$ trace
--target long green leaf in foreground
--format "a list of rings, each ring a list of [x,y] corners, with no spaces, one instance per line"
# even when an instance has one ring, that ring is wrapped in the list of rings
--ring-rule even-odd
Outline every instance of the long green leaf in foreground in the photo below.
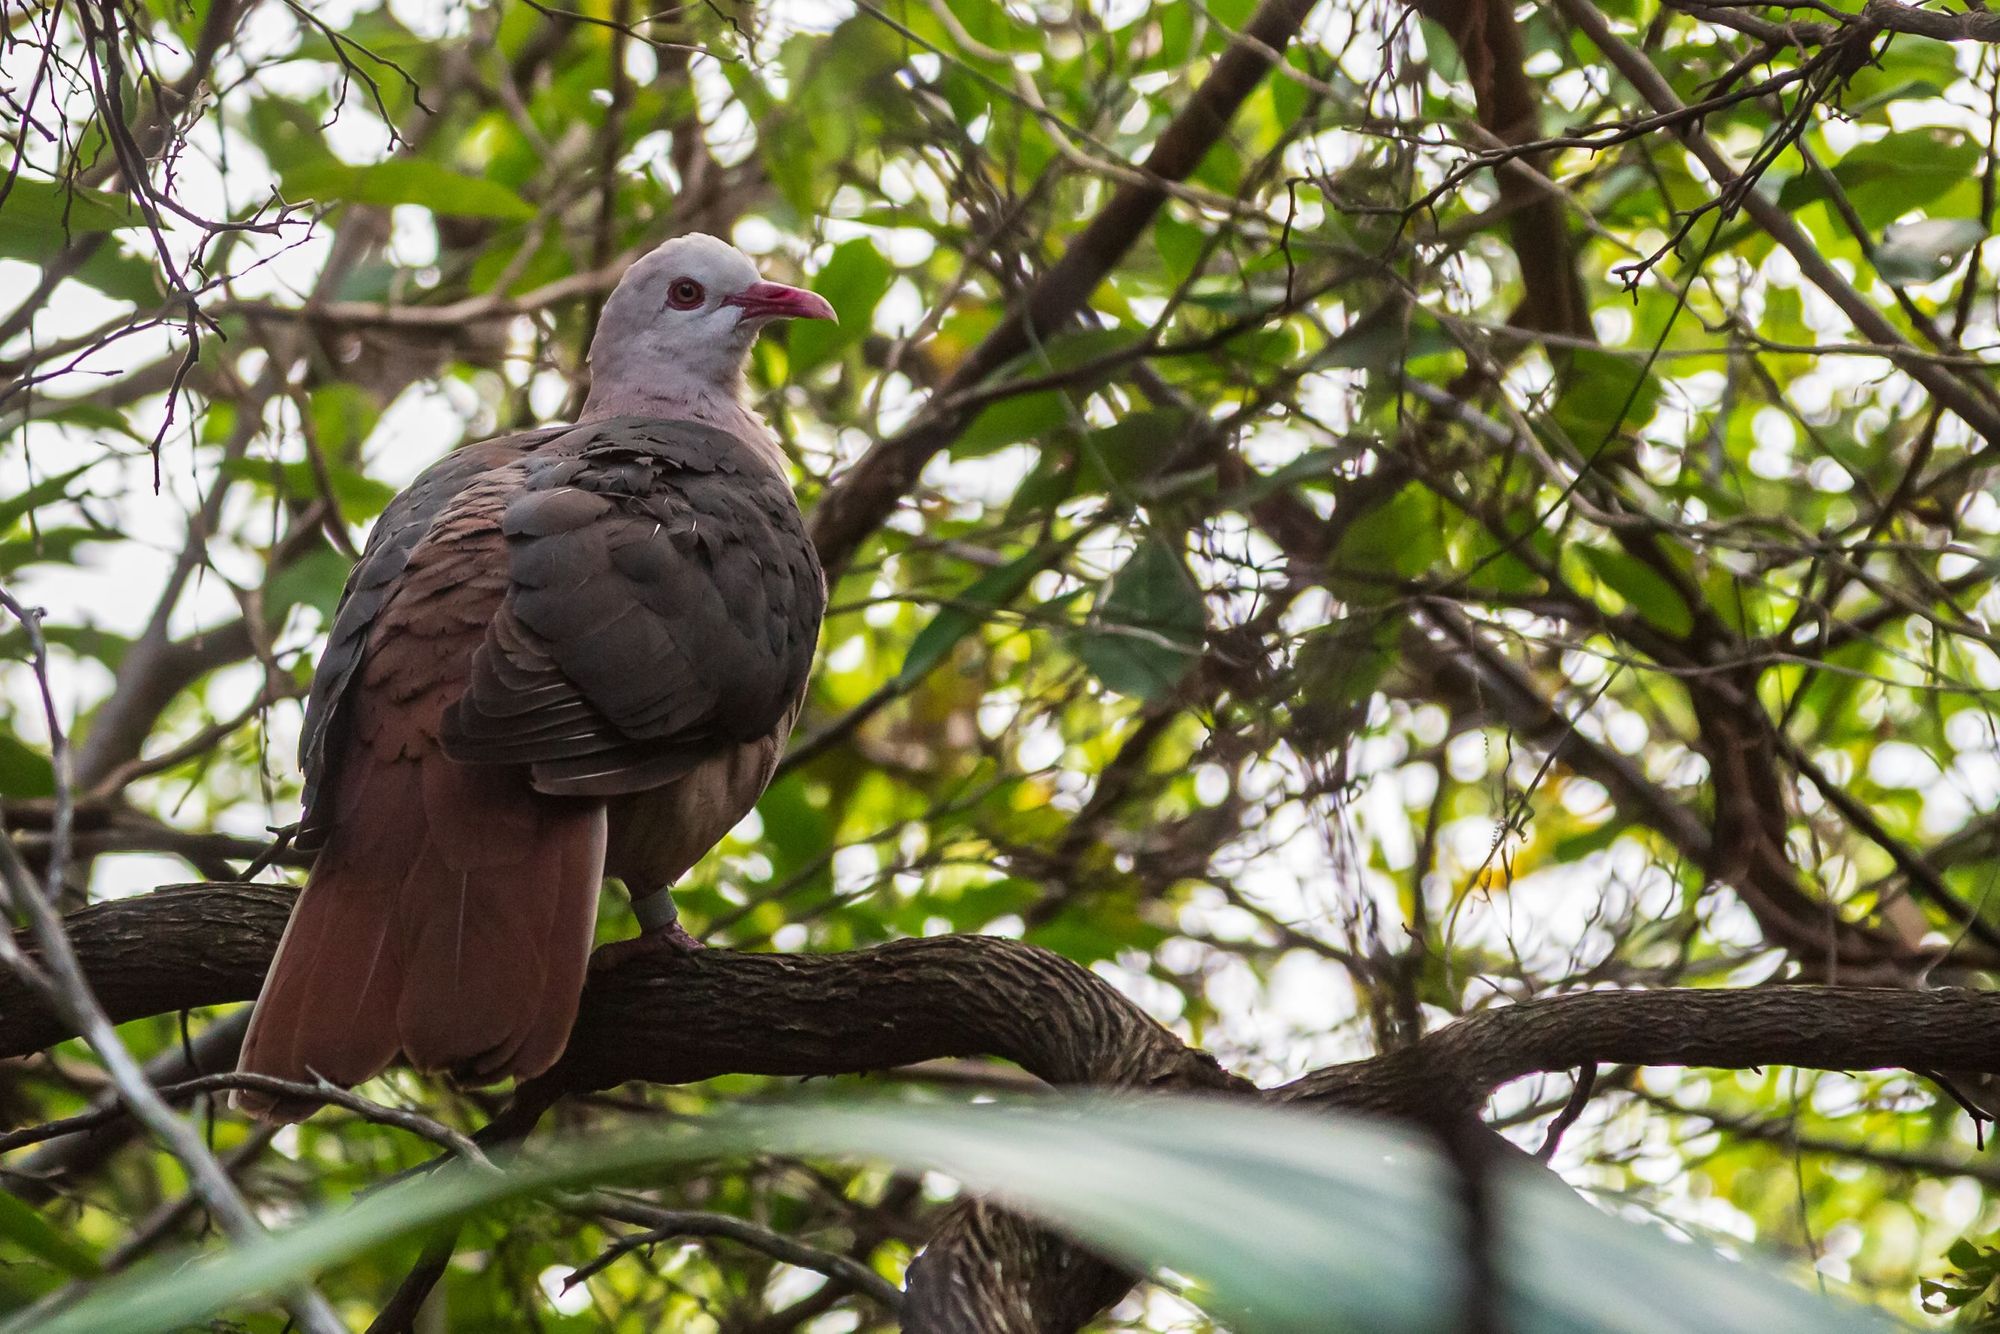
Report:
[[[380,1245],[515,1199],[614,1180],[627,1183],[681,1164],[755,1152],[862,1158],[954,1176],[968,1188],[1053,1223],[1137,1269],[1167,1268],[1191,1282],[1190,1295],[1238,1331],[1426,1331],[1454,1327],[1462,1300],[1459,1214],[1451,1171],[1422,1138],[1371,1123],[1212,1100],[1082,1098],[970,1107],[810,1103],[732,1111],[692,1126],[605,1137],[518,1159],[500,1174],[456,1165],[244,1247],[194,1261],[184,1258],[105,1282],[74,1306],[37,1326],[41,1334],[131,1334],[182,1327],[287,1286]],[[1524,1331],[1660,1331],[1881,1330],[1880,1318],[1818,1297],[1750,1263],[1733,1263],[1592,1209],[1543,1171],[1511,1164],[1495,1175],[1497,1270],[1507,1291],[1509,1327]]]

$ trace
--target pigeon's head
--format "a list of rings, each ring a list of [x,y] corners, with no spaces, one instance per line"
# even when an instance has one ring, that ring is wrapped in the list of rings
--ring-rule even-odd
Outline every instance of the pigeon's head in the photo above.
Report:
[[[696,232],[669,240],[632,265],[605,303],[590,351],[595,391],[600,384],[624,397],[636,391],[667,399],[737,392],[750,346],[761,329],[774,319],[835,319],[833,306],[813,292],[763,280],[750,257],[716,237]]]

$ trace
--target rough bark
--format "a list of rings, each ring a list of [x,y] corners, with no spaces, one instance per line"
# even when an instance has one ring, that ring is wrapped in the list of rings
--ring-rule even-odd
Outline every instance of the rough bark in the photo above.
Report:
[[[1278,1099],[1402,1115],[1436,1104],[1475,1110],[1493,1090],[1517,1077],[1596,1064],[1746,1068],[1776,1065],[1840,1071],[1898,1069],[1926,1072],[1948,1067],[1991,1073],[2000,1067],[2000,993],[1969,990],[1812,986],[1776,986],[1728,989],[1679,988],[1583,992],[1479,1012],[1436,1030],[1404,1050],[1313,1072],[1270,1093]]]
[[[715,948],[686,955],[642,955],[592,973],[569,1053],[540,1083],[553,1094],[590,1091],[630,1080],[683,1084],[733,1072],[802,1077],[875,1071],[942,1058],[994,1055],[1055,1084],[1127,1088],[1256,1091],[1166,1030],[1094,973],[1039,947],[997,937],[947,935],[818,955],[751,954]],[[1833,1070],[1955,1068],[2000,1074],[2000,992],[1776,985],[1743,989],[1666,989],[1577,993],[1478,1012],[1436,1030],[1406,1049],[1313,1072],[1266,1096],[1394,1115],[1477,1109],[1490,1092],[1513,1079],[1595,1062],[1745,1068],[1774,1064]],[[88,907],[65,919],[80,960],[107,1012],[117,1021],[253,999],[285,923],[293,894],[277,885],[193,884]],[[0,975],[0,1058],[26,1056],[73,1035],[22,983]]]

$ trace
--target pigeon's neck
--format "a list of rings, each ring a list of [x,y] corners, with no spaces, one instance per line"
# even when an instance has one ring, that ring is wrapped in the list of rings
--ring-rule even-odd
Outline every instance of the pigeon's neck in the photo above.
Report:
[[[595,380],[578,419],[579,424],[626,416],[697,421],[717,428],[741,440],[749,450],[767,462],[782,475],[786,472],[786,459],[779,442],[759,415],[743,405],[734,390],[678,385],[671,389],[600,379]]]

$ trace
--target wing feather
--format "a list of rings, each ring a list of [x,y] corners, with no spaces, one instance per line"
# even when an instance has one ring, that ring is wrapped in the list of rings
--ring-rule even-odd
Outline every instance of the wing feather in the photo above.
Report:
[[[554,428],[467,446],[431,467],[385,511],[348,581],[309,697],[300,753],[307,784],[299,845],[311,849],[323,842],[338,741],[371,628],[424,539],[457,540],[435,527],[466,487],[499,467],[518,469],[521,482],[500,515],[508,561],[506,593],[495,613],[485,598],[458,604],[487,623],[464,690],[444,719],[446,753],[463,762],[530,765],[536,788],[554,794],[611,796],[658,787],[728,748],[767,736],[794,708],[808,676],[824,603],[824,581],[788,483],[739,441],[702,423],[623,418],[574,428]]]
[[[606,797],[658,786],[724,749],[769,735],[792,710],[808,676],[824,598],[823,579],[788,484],[731,437],[698,423],[619,419],[575,431],[525,461],[522,486],[501,518],[510,558],[510,590],[473,662],[468,688],[445,718],[446,753],[465,762],[529,764],[539,791]]]

